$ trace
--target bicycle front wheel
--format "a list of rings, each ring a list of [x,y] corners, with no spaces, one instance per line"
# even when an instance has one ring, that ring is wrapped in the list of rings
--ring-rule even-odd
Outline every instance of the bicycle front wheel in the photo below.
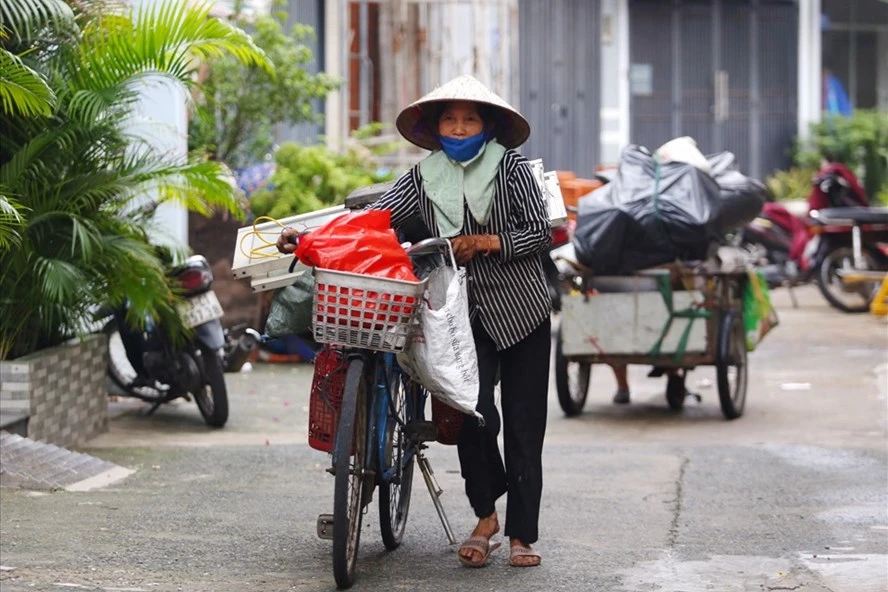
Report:
[[[337,588],[349,588],[354,582],[362,518],[362,495],[364,470],[366,466],[368,417],[366,400],[367,382],[364,372],[365,364],[363,359],[355,358],[349,362],[333,451],[335,476],[334,493],[333,546],[333,570]]]
[[[386,549],[393,550],[400,545],[405,529],[409,509],[415,460],[416,444],[407,438],[405,430],[407,423],[413,419],[419,404],[419,385],[409,381],[401,372],[393,371],[389,383],[390,402],[385,419],[385,435],[382,458],[382,478],[379,484],[379,507],[381,535]]]

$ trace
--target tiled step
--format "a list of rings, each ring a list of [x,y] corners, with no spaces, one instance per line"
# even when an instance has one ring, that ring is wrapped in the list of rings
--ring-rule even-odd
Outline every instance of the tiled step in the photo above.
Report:
[[[70,491],[85,491],[111,484],[133,473],[134,471],[86,454],[70,451],[51,444],[25,438],[0,429],[0,486],[39,490],[64,489]]]
[[[14,409],[0,408],[0,430],[4,430],[10,433],[23,436],[27,436],[27,432],[29,417],[28,411],[21,409]]]

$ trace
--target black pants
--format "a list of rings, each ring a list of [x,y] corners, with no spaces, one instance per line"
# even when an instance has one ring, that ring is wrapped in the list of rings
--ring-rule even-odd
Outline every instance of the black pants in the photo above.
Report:
[[[533,544],[538,538],[538,527],[542,486],[542,449],[546,424],[550,350],[551,346],[550,322],[548,318],[522,341],[500,352],[479,322],[473,326],[479,366],[480,384],[478,410],[486,420],[483,427],[471,418],[463,422],[458,443],[458,452],[467,495],[477,517],[486,517],[494,512],[497,499],[508,492],[504,535],[520,539],[524,544]],[[497,440],[501,422],[493,397],[498,368],[501,380],[505,464],[500,453]]]

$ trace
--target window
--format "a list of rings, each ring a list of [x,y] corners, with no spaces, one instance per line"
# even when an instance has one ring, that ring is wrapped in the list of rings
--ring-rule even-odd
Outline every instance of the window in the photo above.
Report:
[[[822,0],[822,55],[824,74],[824,112],[830,112],[840,108],[842,94],[846,96],[851,107],[864,109],[881,107],[888,110],[888,3],[878,0]]]

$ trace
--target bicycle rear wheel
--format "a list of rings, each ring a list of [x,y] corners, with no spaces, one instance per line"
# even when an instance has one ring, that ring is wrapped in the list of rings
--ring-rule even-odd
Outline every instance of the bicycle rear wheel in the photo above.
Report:
[[[380,527],[383,541],[387,549],[394,550],[399,546],[402,540],[407,520],[409,509],[415,460],[416,445],[406,437],[405,428],[408,422],[413,419],[418,405],[420,386],[410,381],[399,371],[392,371],[389,381],[390,404],[386,413],[384,448],[381,461],[382,478],[379,484],[379,503]]]
[[[334,493],[333,548],[333,570],[337,588],[349,588],[354,582],[362,518],[362,488],[367,458],[367,440],[368,418],[366,397],[367,393],[367,381],[364,372],[365,364],[363,359],[355,358],[349,362],[333,452],[335,476]]]

